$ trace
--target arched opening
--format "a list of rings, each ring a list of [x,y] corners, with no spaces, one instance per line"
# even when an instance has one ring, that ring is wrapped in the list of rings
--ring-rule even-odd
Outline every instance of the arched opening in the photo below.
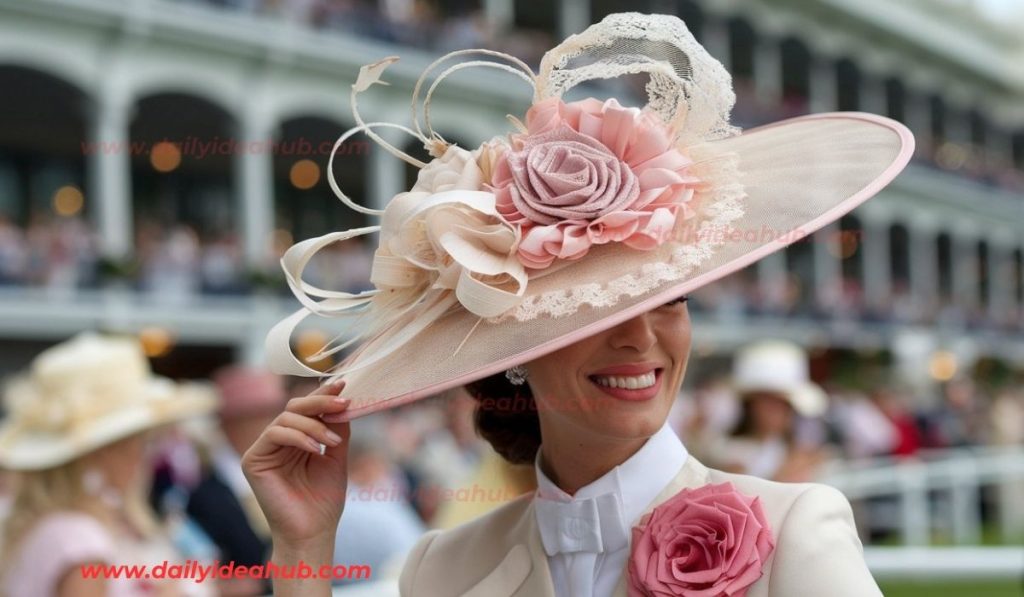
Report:
[[[940,299],[945,302],[951,301],[953,294],[953,281],[952,242],[951,237],[948,233],[944,232],[938,235],[936,242],[937,264],[937,275],[938,291]]]
[[[0,284],[75,287],[91,285],[95,280],[97,249],[93,223],[99,199],[88,195],[86,172],[87,155],[101,150],[86,143],[89,100],[82,90],[66,81],[36,70],[12,65],[0,65],[0,89],[8,90],[0,94],[0,237],[3,243],[0,259]]]
[[[220,268],[216,274],[209,267],[225,258],[232,262],[240,251],[234,174],[236,161],[241,152],[267,150],[239,142],[236,123],[226,110],[203,98],[176,92],[149,95],[138,102],[130,127],[131,153],[131,180],[136,252],[139,262],[142,287],[169,298],[208,289],[233,289],[244,282],[231,267]]]
[[[863,252],[860,247],[863,233],[863,229],[860,219],[854,215],[846,215],[839,220],[839,235],[838,242],[832,245],[839,252],[837,256],[840,260],[842,280],[842,292],[845,302],[851,306],[859,308],[864,305],[864,259]]]
[[[900,79],[890,78],[884,81],[887,111],[887,116],[901,122],[906,123],[905,103],[906,101],[906,88]]]
[[[741,79],[752,80],[754,73],[754,57],[756,33],[751,25],[747,20],[740,18],[733,18],[728,21],[727,27],[729,40],[729,63],[725,65],[734,79]]]
[[[843,58],[836,63],[837,75],[837,108],[841,111],[855,111],[860,109],[860,91],[863,77],[858,66],[851,59]]]
[[[791,37],[782,40],[782,76],[783,108],[786,116],[792,116],[809,113],[810,78],[811,58],[810,51],[802,41]]]
[[[685,23],[687,27],[698,41],[704,43],[704,28],[705,16],[703,11],[694,0],[677,0],[676,5],[676,15]]]
[[[280,124],[276,142],[278,149],[274,158],[275,213],[276,219],[275,243],[280,251],[293,242],[345,230],[377,224],[377,220],[353,209],[341,201],[329,186],[327,166],[334,143],[349,128],[339,122],[313,115],[304,115],[288,119]],[[372,287],[369,282],[373,236],[366,235],[333,244],[317,254],[304,277],[311,282],[325,288],[350,292],[357,292]],[[366,136],[355,135],[340,146],[334,154],[333,176],[340,190],[356,204],[371,208],[376,207],[368,204],[368,155],[378,149]]]
[[[910,244],[909,233],[906,227],[901,224],[895,224],[889,229],[890,240],[890,261],[893,298],[897,300],[910,294]]]
[[[813,248],[814,235],[810,235],[787,246],[785,250],[785,256],[787,275],[787,284],[786,303],[789,313],[808,312],[813,311],[816,306],[816,301],[815,291],[816,285]]]
[[[989,298],[990,296],[989,292],[992,281],[990,279],[992,271],[990,261],[990,253],[988,243],[984,240],[980,240],[975,247],[975,258],[977,261],[978,283],[974,290],[977,303],[981,308],[987,308],[990,303]]]

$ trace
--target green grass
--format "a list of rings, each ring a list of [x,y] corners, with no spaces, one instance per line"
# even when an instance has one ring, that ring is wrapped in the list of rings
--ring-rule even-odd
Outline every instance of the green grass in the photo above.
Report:
[[[883,594],[887,597],[1024,597],[1024,580],[1014,581],[986,581],[964,582],[955,581],[914,583],[908,582],[880,583]]]

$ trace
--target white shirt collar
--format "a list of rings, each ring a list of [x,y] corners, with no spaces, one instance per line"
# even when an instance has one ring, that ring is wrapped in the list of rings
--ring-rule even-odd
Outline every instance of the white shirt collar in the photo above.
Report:
[[[676,476],[688,457],[687,450],[667,421],[664,425],[642,445],[640,449],[625,461],[591,483],[579,489],[574,496],[570,496],[547,477],[541,469],[539,448],[535,460],[535,468],[539,494],[549,498],[565,501],[595,497],[610,491],[618,494],[621,498],[626,524],[634,525],[658,495]]]

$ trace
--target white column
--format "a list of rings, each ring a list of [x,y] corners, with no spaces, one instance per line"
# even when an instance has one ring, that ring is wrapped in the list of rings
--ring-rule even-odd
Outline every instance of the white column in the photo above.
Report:
[[[91,154],[86,156],[86,165],[88,174],[86,200],[92,207],[99,235],[100,251],[106,257],[123,260],[132,254],[134,246],[133,237],[131,175],[131,153],[129,149],[129,122],[133,108],[125,102],[114,98],[101,96],[95,106],[89,126],[89,136],[93,148]]]
[[[951,250],[953,265],[952,271],[953,281],[953,292],[954,302],[966,310],[972,309],[977,305],[979,272],[978,267],[977,239],[969,236],[954,233],[951,237]]]
[[[842,274],[840,256],[841,250],[838,224],[834,222],[815,233],[811,240],[813,249],[813,259],[816,300],[823,309],[830,309],[836,305],[841,293]]]
[[[987,262],[988,282],[988,294],[987,298],[989,315],[993,321],[1005,321],[1014,300],[1014,290],[1013,286],[1015,282],[1013,254],[1010,248],[997,243],[990,243],[988,249]]]
[[[590,2],[586,1],[577,0],[575,1],[565,1],[557,3],[557,28],[560,39],[564,39],[574,34],[579,33],[586,29],[591,23]]]
[[[862,233],[859,242],[862,265],[865,302],[871,308],[881,310],[887,307],[892,285],[890,263],[891,259],[889,229],[891,223],[862,218]]]
[[[702,44],[709,53],[720,62],[731,72],[732,68],[730,37],[728,23],[724,20],[708,14],[702,26]]]
[[[835,110],[837,105],[837,69],[834,61],[828,58],[812,55],[810,65],[809,105],[811,113],[821,113]]]
[[[484,14],[487,21],[494,26],[497,31],[502,31],[512,26],[514,19],[514,0],[483,0],[483,6]]]
[[[384,209],[390,200],[397,194],[409,190],[404,188],[405,184],[405,162],[374,145],[367,156],[367,165],[368,177],[367,181],[368,199],[368,206],[374,209]],[[390,135],[384,135],[384,138],[390,142],[397,144],[396,140]]]
[[[782,101],[782,56],[781,43],[776,38],[757,36],[754,51],[753,76],[758,103],[765,106],[779,106]]]
[[[239,127],[239,142],[242,148],[235,156],[235,185],[236,201],[242,222],[241,233],[246,264],[251,267],[261,268],[268,265],[274,221],[274,196],[273,157],[270,143],[273,133],[273,128],[269,118],[255,110],[243,113]]]
[[[938,254],[937,235],[933,229],[921,226],[908,228],[910,290],[913,303],[919,312],[931,313],[938,303]]]

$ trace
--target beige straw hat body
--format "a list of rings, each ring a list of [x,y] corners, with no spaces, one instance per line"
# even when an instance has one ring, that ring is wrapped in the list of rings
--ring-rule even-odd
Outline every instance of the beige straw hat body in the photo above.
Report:
[[[333,233],[296,244],[281,259],[288,281],[303,307],[273,329],[266,339],[270,364],[279,373],[313,376],[324,374],[296,358],[289,347],[292,331],[308,315],[349,321],[353,334],[328,345],[309,361],[354,348],[329,374],[347,380],[342,396],[352,398],[352,418],[426,397],[529,361],[623,322],[739,269],[827,225],[877,193],[901,171],[913,153],[913,137],[907,128],[891,119],[864,113],[831,113],[801,117],[741,132],[728,122],[735,98],[729,75],[675,16],[629,13],[611,15],[546,53],[537,73],[514,57],[483,50],[455,51],[429,66],[413,93],[413,129],[390,123],[365,123],[358,114],[357,96],[378,81],[393,58],[363,67],[351,93],[356,126],[337,142],[363,131],[390,153],[421,168],[414,188],[393,198],[382,211],[354,204],[330,178],[335,193],[351,208],[380,218],[380,225]],[[512,73],[532,87],[534,102],[523,119],[512,117],[516,129],[470,151],[447,143],[430,128],[429,103],[435,88],[449,73],[487,65]],[[301,280],[304,266],[323,246],[380,231],[371,278],[375,290],[353,294],[317,288]],[[614,100],[562,101],[563,94],[582,82],[640,73],[649,76],[646,106],[629,108]],[[421,140],[435,159],[425,164],[393,147],[372,131],[381,126],[401,129]],[[465,56],[475,58],[446,67],[428,86],[424,81],[447,60]],[[424,89],[423,127],[418,114],[418,99]]]
[[[4,397],[7,415],[0,427],[0,467],[12,470],[40,470],[64,464],[96,449],[145,430],[193,416],[212,412],[216,404],[216,395],[209,386],[197,383],[178,383],[152,374],[148,361],[136,339],[99,336],[91,333],[83,333],[40,354],[32,363],[28,372],[7,384]]]

